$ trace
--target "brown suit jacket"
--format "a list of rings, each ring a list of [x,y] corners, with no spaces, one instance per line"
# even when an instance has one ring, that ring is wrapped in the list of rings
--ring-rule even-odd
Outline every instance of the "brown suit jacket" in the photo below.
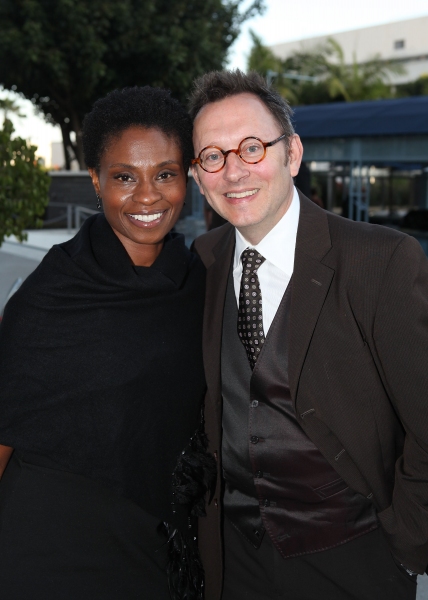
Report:
[[[290,320],[289,359],[289,381],[297,417],[306,433],[349,486],[372,500],[378,512],[378,518],[396,558],[412,570],[422,573],[428,564],[428,263],[417,240],[389,228],[354,222],[324,211],[300,194],[301,208],[296,244]],[[221,473],[221,429],[222,407],[220,369],[222,319],[227,281],[235,243],[234,228],[227,224],[198,238],[194,246],[207,267],[207,283],[204,334],[204,360],[208,389],[206,401],[206,427],[211,449],[218,458]],[[206,571],[206,600],[220,599],[222,575],[221,516],[221,480],[219,475],[215,496],[208,508],[208,518],[200,520],[200,547]]]

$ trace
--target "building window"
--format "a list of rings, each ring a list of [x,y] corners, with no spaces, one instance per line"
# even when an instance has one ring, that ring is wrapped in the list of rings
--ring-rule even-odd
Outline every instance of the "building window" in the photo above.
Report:
[[[402,40],[398,40],[394,41],[394,49],[403,49],[405,46],[405,40],[401,39]]]

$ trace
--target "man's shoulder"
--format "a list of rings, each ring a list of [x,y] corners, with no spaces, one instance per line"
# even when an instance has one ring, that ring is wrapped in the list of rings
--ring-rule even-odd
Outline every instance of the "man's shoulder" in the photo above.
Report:
[[[225,244],[230,240],[230,236],[233,235],[235,229],[229,222],[219,227],[214,229],[196,238],[193,244],[193,249],[198,253],[207,268],[213,262],[214,258],[213,253],[213,249],[224,240]]]
[[[316,205],[310,200],[301,194],[299,194],[301,206],[298,235],[298,245],[304,248],[316,244],[321,244],[326,250],[329,246],[333,252],[340,255],[367,250],[383,248],[386,253],[390,252],[404,241],[409,240],[409,236],[393,228],[359,221],[354,221],[321,208]]]
[[[418,268],[428,271],[428,262],[420,244],[415,238],[395,229],[389,227],[360,222],[355,222],[330,213],[327,217],[331,243],[330,249],[323,258],[323,263],[332,268],[341,276],[340,281],[346,281],[348,286],[352,282],[363,287],[363,289],[376,288],[388,271],[391,276],[401,278],[406,273]]]
[[[369,249],[385,247],[385,249],[393,249],[404,241],[409,239],[408,235],[400,231],[390,227],[355,221],[342,217],[333,213],[327,213],[327,218],[332,242],[333,246],[339,244],[344,247],[353,247],[357,246],[361,249],[365,248]]]

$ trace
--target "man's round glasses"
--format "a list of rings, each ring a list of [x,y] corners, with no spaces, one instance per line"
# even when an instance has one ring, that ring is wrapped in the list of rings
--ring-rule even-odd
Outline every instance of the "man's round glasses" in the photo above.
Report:
[[[242,140],[237,149],[233,149],[225,151],[216,146],[210,146],[203,149],[199,154],[198,158],[192,159],[191,164],[198,164],[205,171],[211,173],[215,173],[221,170],[225,166],[227,157],[231,153],[235,153],[243,161],[248,164],[256,164],[262,161],[266,157],[267,148],[272,146],[285,138],[287,134],[284,134],[270,142],[262,142],[258,137],[247,137]]]

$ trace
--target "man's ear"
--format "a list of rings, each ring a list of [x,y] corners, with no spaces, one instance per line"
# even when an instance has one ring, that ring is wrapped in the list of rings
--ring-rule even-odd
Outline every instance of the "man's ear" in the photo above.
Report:
[[[95,189],[96,194],[100,195],[101,197],[100,190],[100,186],[98,174],[95,169],[90,168],[88,171],[91,177],[93,185]]]
[[[303,147],[300,138],[296,133],[291,138],[290,142],[289,151],[289,161],[290,173],[293,178],[298,174],[303,155]]]
[[[197,165],[191,165],[191,169],[193,176],[194,179],[198,186],[199,190],[202,195],[205,195],[200,181],[199,176]]]

